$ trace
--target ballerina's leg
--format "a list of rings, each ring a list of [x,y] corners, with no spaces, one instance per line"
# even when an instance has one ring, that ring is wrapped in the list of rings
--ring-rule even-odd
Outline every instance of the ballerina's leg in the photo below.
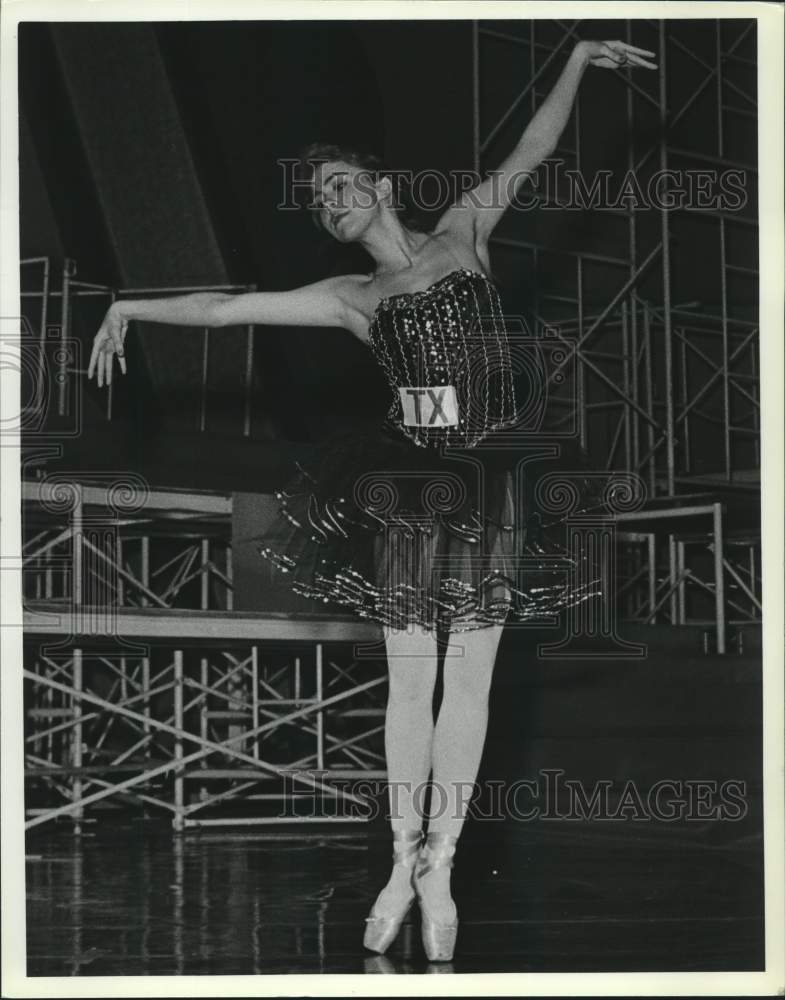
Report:
[[[489,693],[495,660],[503,626],[499,625],[451,636],[446,651],[444,665],[444,692],[434,732],[433,747],[433,784],[428,831],[438,835],[443,851],[453,852],[464,825],[487,734]],[[434,919],[448,925],[456,918],[456,910],[450,891],[451,866],[444,865],[431,869],[420,881],[420,890]]]
[[[424,793],[431,767],[432,744],[434,728],[432,702],[437,670],[437,643],[434,634],[413,626],[408,630],[390,630],[386,636],[389,678],[389,690],[385,722],[385,749],[387,765],[391,827],[394,832],[422,830]],[[394,912],[402,900],[411,895],[410,868],[395,864],[389,881],[377,899],[376,912]]]

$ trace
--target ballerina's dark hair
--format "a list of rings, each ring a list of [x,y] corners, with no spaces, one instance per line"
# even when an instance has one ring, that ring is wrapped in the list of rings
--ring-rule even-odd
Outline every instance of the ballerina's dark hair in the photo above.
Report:
[[[374,152],[361,147],[322,142],[314,142],[299,152],[297,171],[300,179],[311,181],[315,165],[329,161],[341,161],[359,169],[369,171],[375,184],[384,176],[390,176],[393,183],[393,207],[403,225],[408,229],[420,232],[427,232],[431,228],[413,204],[409,188],[403,175],[395,174],[386,167],[381,157]],[[315,225],[322,230],[319,213],[314,211],[313,216]]]

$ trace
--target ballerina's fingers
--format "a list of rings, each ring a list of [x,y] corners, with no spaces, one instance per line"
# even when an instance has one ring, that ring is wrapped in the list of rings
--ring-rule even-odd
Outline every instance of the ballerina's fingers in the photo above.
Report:
[[[124,341],[128,325],[128,321],[124,320],[119,324],[119,328],[114,327],[110,327],[110,334],[111,338],[110,345],[117,357],[123,374],[126,374],[126,368],[124,354]],[[112,363],[110,360],[110,368]]]
[[[111,341],[107,341],[101,348],[98,359],[97,368],[97,381],[100,388],[106,383],[107,385],[111,384],[112,376],[112,359],[114,352],[114,348]]]
[[[657,54],[653,51],[647,50],[622,42],[618,42],[615,44],[629,53],[634,53],[638,55],[644,56],[648,55],[653,57]]]
[[[108,338],[99,345],[94,346],[93,355],[90,362],[90,370],[95,366],[98,387],[102,387],[105,381],[108,386],[112,382],[113,360],[116,354],[122,374],[127,374],[127,368],[124,353],[117,351],[114,339]]]
[[[617,68],[625,64],[627,60],[626,54],[617,47],[622,43],[614,43],[604,42],[600,44],[600,51],[594,54],[593,58],[594,64],[609,68]]]
[[[97,338],[94,342],[88,366],[88,379],[91,378],[95,370],[100,357],[101,346]]]
[[[119,357],[116,347],[114,342],[110,342],[107,346],[105,358],[105,372],[107,385],[111,385],[113,378],[115,356],[121,364],[121,369],[123,366],[123,359]]]
[[[634,65],[652,69],[658,69],[657,64],[648,61],[637,55],[628,53],[623,65]]]
[[[121,371],[124,375],[127,374],[126,362],[124,354],[124,341],[129,322],[124,321],[121,328],[120,346],[117,351],[117,355]]]
[[[607,44],[614,54],[622,57],[621,65],[637,65],[653,69],[658,68],[656,64],[648,61],[641,57],[648,56],[654,57],[656,54],[652,51],[643,49],[621,42],[607,43]]]

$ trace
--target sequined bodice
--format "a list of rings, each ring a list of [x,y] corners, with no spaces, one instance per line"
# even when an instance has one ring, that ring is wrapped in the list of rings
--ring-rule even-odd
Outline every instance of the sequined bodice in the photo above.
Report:
[[[486,275],[467,268],[458,268],[422,291],[400,293],[382,299],[373,316],[369,330],[370,346],[386,375],[394,395],[387,419],[419,446],[450,445],[460,447],[473,447],[491,431],[514,422],[516,407],[509,345],[497,289]],[[452,386],[457,400],[457,423],[451,426],[411,426],[405,422],[399,389],[413,387]]]

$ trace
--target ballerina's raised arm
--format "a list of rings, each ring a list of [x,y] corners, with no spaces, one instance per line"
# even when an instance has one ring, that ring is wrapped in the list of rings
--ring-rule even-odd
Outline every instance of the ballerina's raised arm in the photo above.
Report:
[[[470,231],[475,245],[483,248],[522,184],[542,162],[553,153],[568,121],[584,71],[590,65],[616,70],[625,66],[657,69],[657,65],[644,57],[654,57],[655,53],[618,41],[596,41],[586,40],[577,43],[556,83],[528,124],[514,148],[497,169],[478,185],[463,194],[459,200],[447,210],[441,221],[442,227]]]

